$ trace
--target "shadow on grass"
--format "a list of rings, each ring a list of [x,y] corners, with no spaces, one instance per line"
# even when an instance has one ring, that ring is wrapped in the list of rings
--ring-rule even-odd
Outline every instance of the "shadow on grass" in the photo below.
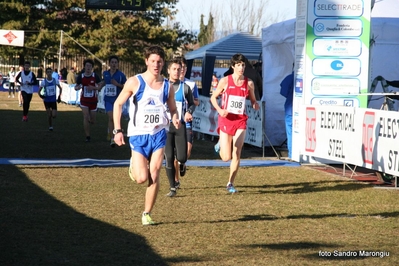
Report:
[[[32,182],[14,166],[4,166],[0,171],[0,265],[58,265],[62,264],[75,265],[167,265],[166,261],[157,254],[147,243],[143,237],[86,216],[76,211],[48,194]]]
[[[340,248],[341,246],[333,244],[326,243],[306,242],[284,242],[286,243],[266,244],[258,244],[244,245],[240,245],[239,247],[248,248],[259,249],[257,248],[276,250],[292,250],[311,249],[315,249]]]
[[[242,188],[255,189],[257,188],[262,189],[253,193],[260,194],[265,194],[278,193],[291,194],[312,193],[316,192],[333,191],[351,191],[369,188],[359,183],[343,181],[320,181],[316,182],[308,182],[277,184],[279,185],[267,185],[267,184],[260,186],[236,186],[241,192],[245,192]],[[328,184],[335,184],[329,187]]]
[[[263,214],[257,215],[245,215],[239,218],[235,219],[222,219],[204,222],[206,223],[215,223],[236,222],[259,221],[266,221],[290,219],[316,219],[333,218],[337,218],[348,219],[360,217],[372,217],[380,219],[389,218],[395,218],[399,217],[399,212],[380,212],[382,213],[377,213],[365,215],[364,214],[342,213],[316,214],[309,214],[291,215],[283,217],[279,217],[274,215]]]

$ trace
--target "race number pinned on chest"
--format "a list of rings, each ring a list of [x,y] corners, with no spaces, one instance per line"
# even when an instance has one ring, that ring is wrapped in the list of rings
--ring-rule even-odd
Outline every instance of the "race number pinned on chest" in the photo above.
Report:
[[[115,85],[111,84],[106,84],[105,89],[105,95],[108,96],[116,96],[117,94],[117,87]]]
[[[49,96],[54,96],[56,93],[56,87],[54,86],[47,86],[46,89],[46,95]]]
[[[84,85],[84,94],[83,92],[84,97],[89,98],[94,97],[94,92],[93,90],[89,90],[86,85],[85,87]]]
[[[143,116],[138,118],[138,124],[143,127],[146,128],[155,127],[162,124],[163,122],[163,110],[162,106],[158,106],[150,105],[151,106],[146,106],[143,111]]]
[[[239,96],[231,95],[228,97],[227,110],[229,113],[238,114],[242,114],[244,113],[245,105],[245,97]]]

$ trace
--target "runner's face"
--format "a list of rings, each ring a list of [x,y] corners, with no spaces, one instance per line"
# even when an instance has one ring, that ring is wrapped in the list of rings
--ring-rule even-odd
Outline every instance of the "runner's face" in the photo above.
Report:
[[[52,78],[52,71],[53,70],[50,69],[46,70],[46,75],[48,80],[51,80]]]
[[[182,66],[180,74],[180,79],[183,80],[184,80],[187,70],[187,66],[183,63],[182,62]]]
[[[87,74],[91,74],[93,69],[93,67],[90,63],[86,63],[85,66],[85,73]]]
[[[235,73],[239,75],[243,75],[245,68],[245,63],[243,62],[239,62],[241,63],[237,63],[233,66],[234,72]]]
[[[164,63],[163,59],[158,55],[154,54],[151,54],[145,62],[146,62],[147,68],[152,74],[156,75],[160,75],[163,67]]]
[[[30,69],[30,64],[25,64],[24,66],[24,70],[27,71],[31,70]]]
[[[111,59],[109,63],[111,70],[115,70],[118,69],[118,60],[114,58],[112,59]]]
[[[169,79],[173,82],[179,80],[181,71],[181,67],[180,64],[173,63],[168,69]]]

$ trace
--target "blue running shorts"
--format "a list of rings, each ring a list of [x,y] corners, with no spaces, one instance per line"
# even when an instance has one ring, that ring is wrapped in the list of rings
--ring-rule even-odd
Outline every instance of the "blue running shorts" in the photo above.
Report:
[[[104,103],[105,107],[105,110],[107,114],[109,111],[113,111],[114,102],[105,101]]]
[[[152,153],[161,148],[165,147],[166,143],[167,134],[165,129],[162,129],[161,131],[153,135],[148,135],[150,134],[143,135],[131,136],[129,139],[130,146],[132,150],[138,152],[148,159],[151,157]]]

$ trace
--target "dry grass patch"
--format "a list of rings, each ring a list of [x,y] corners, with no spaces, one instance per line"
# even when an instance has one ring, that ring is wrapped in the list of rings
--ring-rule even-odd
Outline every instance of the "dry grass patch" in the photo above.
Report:
[[[158,222],[158,226],[142,227],[140,219],[143,206],[145,186],[135,184],[127,177],[127,168],[43,168],[6,166],[8,171],[18,172],[19,178],[5,178],[9,193],[6,193],[9,205],[2,209],[12,222],[11,231],[25,225],[20,219],[31,221],[22,233],[37,236],[27,242],[51,253],[56,249],[62,250],[61,257],[68,257],[68,261],[82,260],[82,264],[109,265],[122,265],[134,259],[141,252],[154,254],[151,258],[145,257],[146,261],[140,261],[139,265],[232,265],[236,264],[257,265],[362,265],[393,265],[399,263],[395,250],[397,241],[393,236],[399,233],[397,206],[399,202],[397,191],[375,190],[371,186],[316,171],[305,167],[295,168],[286,167],[246,168],[241,169],[237,181],[238,194],[230,195],[224,190],[228,168],[204,168],[190,167],[176,198],[165,197],[168,190],[166,174],[162,171],[162,185],[152,218]],[[385,258],[319,257],[319,251],[335,252],[334,251],[357,251],[361,250],[390,252],[390,256]],[[74,247],[86,253],[99,250],[95,257],[88,254],[78,256],[73,253]],[[25,246],[24,252],[31,252],[34,248]],[[40,252],[38,259],[48,262],[43,256]],[[127,239],[136,243],[119,243]],[[119,231],[120,238],[116,239],[115,230]],[[76,224],[77,215],[83,223]],[[67,232],[59,230],[67,226]]]

